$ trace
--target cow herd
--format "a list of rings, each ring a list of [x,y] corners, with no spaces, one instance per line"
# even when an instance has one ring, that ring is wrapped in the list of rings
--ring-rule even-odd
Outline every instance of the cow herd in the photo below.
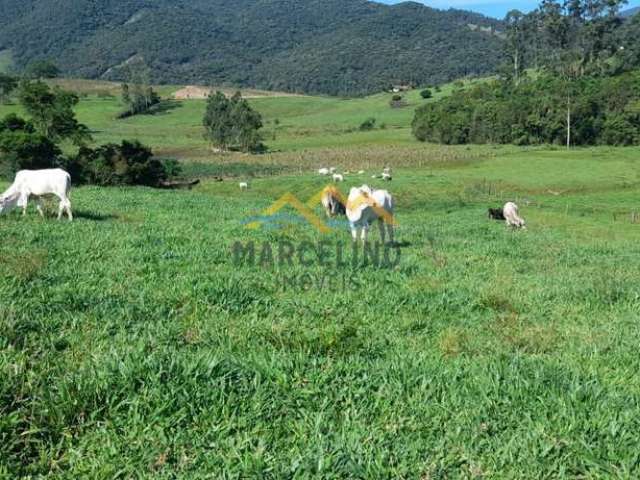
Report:
[[[349,223],[354,242],[360,240],[366,242],[370,226],[377,221],[379,226],[382,244],[386,243],[387,235],[390,243],[394,243],[394,201],[392,195],[386,190],[373,189],[366,184],[359,187],[350,188],[349,196],[345,199],[337,188],[333,186],[329,186],[324,189],[321,198],[321,202],[328,217],[345,216]],[[514,202],[508,202],[501,208],[489,208],[489,217],[498,220],[504,220],[507,226],[514,228],[526,228],[524,219],[519,216],[518,207]],[[317,172],[321,175],[333,175],[334,181],[344,181],[343,175],[335,174],[335,168],[320,168]],[[385,167],[381,175],[371,175],[374,179],[378,178],[388,182],[392,180],[391,167]],[[360,170],[359,175],[365,172]],[[337,175],[340,179],[336,180]]]
[[[365,184],[350,189],[348,197],[344,197],[338,189],[332,185],[325,188],[322,193],[321,202],[328,217],[346,216],[350,226],[353,240],[366,242],[369,229],[374,222],[378,222],[382,243],[394,241],[394,201],[392,195],[386,190],[372,188]],[[63,169],[45,169],[43,170],[22,170],[17,173],[14,181],[6,191],[0,195],[0,215],[17,207],[22,208],[22,215],[26,214],[29,199],[34,198],[38,212],[44,217],[42,197],[52,195],[59,199],[58,220],[66,213],[70,222],[73,218],[69,196],[71,185],[71,176]],[[502,208],[489,208],[488,213],[489,218],[505,221],[507,226],[514,228],[526,228],[524,220],[520,217],[517,204],[508,201]],[[334,182],[343,182],[345,178],[344,174],[336,173],[336,168],[319,168],[318,174],[327,176],[331,174]],[[387,181],[392,181],[391,167],[385,167],[380,176],[372,176]],[[246,190],[250,187],[247,182],[239,182],[240,190]],[[361,175],[366,173],[362,170],[357,173]]]

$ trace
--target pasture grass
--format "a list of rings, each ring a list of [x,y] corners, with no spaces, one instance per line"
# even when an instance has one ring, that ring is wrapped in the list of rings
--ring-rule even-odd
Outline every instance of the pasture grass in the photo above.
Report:
[[[192,191],[162,191],[145,188],[75,188],[72,194],[75,222],[56,222],[54,202],[44,222],[32,210],[25,219],[14,213],[0,219],[0,478],[541,478],[636,478],[639,474],[637,429],[640,412],[638,361],[640,171],[637,148],[585,148],[445,147],[415,143],[409,131],[414,109],[424,103],[417,90],[405,94],[406,108],[390,108],[391,93],[351,100],[317,97],[251,98],[252,104],[263,114],[269,154],[212,154],[202,137],[203,101],[166,101],[160,114],[114,120],[122,107],[117,84],[59,79],[57,84],[82,94],[77,116],[92,129],[97,144],[138,138],[160,155],[182,159],[185,176],[204,180]],[[344,227],[325,236],[297,221],[278,230],[249,230],[243,225],[288,191],[304,202],[324,187],[328,179],[312,173],[327,165],[367,174],[349,175],[343,187],[365,183],[390,189],[396,200],[401,262],[391,270],[369,266],[234,265],[232,251],[234,241],[272,241],[350,243]],[[516,232],[486,218],[486,208],[517,200],[529,229]],[[370,178],[386,165],[394,166],[394,180],[387,184]],[[363,133],[357,126],[374,116],[377,128]],[[249,180],[251,189],[241,193],[236,181]],[[0,104],[0,116],[21,108]],[[159,91],[166,97],[180,87],[162,86]],[[452,94],[453,85],[445,85],[435,97]]]
[[[77,188],[71,193],[76,219],[72,224],[54,221],[55,204],[44,222],[32,210],[26,219],[14,214],[0,218],[0,468],[0,477],[119,478],[636,478],[640,475],[638,429],[640,414],[639,305],[640,225],[631,223],[629,214],[638,208],[638,149],[454,149],[398,147],[377,155],[371,149],[336,149],[331,160],[367,169],[366,176],[349,176],[344,186],[367,183],[392,190],[397,202],[397,236],[402,245],[401,263],[392,269],[309,266],[235,266],[230,249],[235,240],[350,241],[343,228],[321,237],[310,225],[296,223],[280,231],[246,229],[242,220],[260,213],[287,190],[305,201],[327,182],[310,171],[329,151],[277,154],[266,165],[290,165],[281,171],[263,172],[266,157],[247,157],[228,174],[253,178],[249,191],[240,192],[236,182],[205,181],[192,191],[162,191],[145,188]],[[516,232],[486,218],[486,208],[517,198],[529,229]],[[394,167],[394,181],[383,184],[370,178],[386,156]],[[312,280],[291,286],[290,279],[306,276]]]
[[[264,127],[262,131],[265,143],[271,152],[302,152],[307,150],[377,146],[411,146],[416,144],[410,128],[415,109],[421,105],[451,94],[457,88],[452,84],[445,84],[428,100],[421,99],[418,89],[403,93],[405,107],[393,109],[389,103],[394,94],[382,93],[363,98],[345,99],[329,97],[296,96],[251,90],[243,91],[251,103],[263,116]],[[109,142],[119,143],[123,139],[137,139],[152,147],[157,154],[189,161],[196,160],[218,161],[219,155],[213,154],[203,136],[202,120],[206,104],[205,100],[192,100],[176,101],[171,99],[172,93],[182,87],[167,85],[155,87],[164,99],[159,112],[153,115],[140,115],[123,119],[115,118],[125,108],[120,97],[120,85],[111,82],[65,79],[54,79],[50,83],[82,95],[76,110],[79,120],[90,128],[97,144]],[[0,105],[0,117],[12,112],[22,113],[18,105]],[[369,118],[376,118],[375,129],[371,131],[360,131],[359,126]],[[485,80],[476,79],[463,82],[463,89]]]

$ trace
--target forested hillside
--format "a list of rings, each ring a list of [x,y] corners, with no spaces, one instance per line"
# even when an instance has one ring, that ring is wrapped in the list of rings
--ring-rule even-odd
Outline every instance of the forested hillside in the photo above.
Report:
[[[378,91],[391,83],[433,84],[464,76],[493,72],[498,64],[501,50],[500,22],[469,12],[436,10],[414,3],[389,6],[362,0],[160,0],[0,0],[0,51],[11,51],[17,70],[36,60],[50,59],[56,62],[65,75],[120,80],[128,60],[141,59],[150,67],[151,81],[158,83],[208,83],[300,92],[342,95],[358,95]]]

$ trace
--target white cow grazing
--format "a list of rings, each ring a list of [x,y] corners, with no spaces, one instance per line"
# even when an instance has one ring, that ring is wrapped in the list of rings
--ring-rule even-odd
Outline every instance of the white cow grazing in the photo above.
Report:
[[[503,214],[507,225],[516,228],[526,228],[524,219],[519,216],[518,211],[518,207],[515,203],[511,202],[507,202],[503,208]]]
[[[67,172],[61,169],[44,169],[42,170],[22,170],[17,173],[13,183],[0,197],[0,212],[9,211],[17,206],[23,209],[23,215],[26,215],[29,197],[31,196],[35,197],[37,209],[41,216],[44,216],[42,201],[41,197],[47,195],[56,195],[60,200],[58,212],[58,220],[62,218],[63,212],[67,213],[70,222],[73,218],[69,196],[71,185],[71,177]]]
[[[367,239],[368,230],[371,224],[374,220],[378,221],[382,243],[384,244],[386,240],[386,232],[389,236],[390,244],[394,242],[393,219],[394,204],[393,199],[389,192],[385,190],[374,190],[366,185],[359,187],[355,187],[351,189],[347,200],[346,211],[346,216],[350,223],[353,240],[356,241],[360,238],[364,244]]]
[[[392,179],[392,175],[390,173],[384,172],[383,172],[381,177],[383,181],[391,181]]]
[[[329,173],[332,174],[334,174],[336,171],[336,167],[330,167],[329,169]]]
[[[358,175],[362,175],[366,173],[365,172],[364,170],[359,170],[358,173]]]
[[[334,173],[332,178],[334,182],[343,182],[344,180],[344,176],[341,174],[336,174]]]
[[[247,190],[249,187],[248,183],[246,182],[240,182],[239,185],[240,190]]]
[[[318,170],[318,174],[323,175],[329,175],[329,173],[330,173],[328,168],[321,168]]]

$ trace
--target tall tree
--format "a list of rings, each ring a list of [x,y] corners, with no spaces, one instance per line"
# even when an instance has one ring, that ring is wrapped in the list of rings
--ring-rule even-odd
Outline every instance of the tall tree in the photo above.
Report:
[[[259,131],[263,125],[261,115],[251,107],[238,91],[229,99],[221,92],[217,92],[209,96],[203,122],[205,129],[205,137],[214,148],[224,151],[231,147],[235,147],[245,152],[255,151],[261,147],[261,137]]]
[[[544,47],[541,33],[542,27],[541,16],[539,10],[534,10],[534,11],[524,16],[522,23],[522,29],[524,33],[524,42],[525,46],[524,50],[526,66],[524,67],[531,67],[535,69],[539,68],[541,64],[541,58],[544,54]]]
[[[149,112],[152,107],[161,101],[160,97],[153,89],[150,85],[150,70],[142,58],[130,63],[125,70],[125,75],[127,82],[122,84],[122,98],[129,109],[119,116],[122,118],[139,114]]]
[[[543,0],[540,9],[542,33],[547,53],[545,60],[545,67],[561,79],[562,88],[556,92],[559,102],[564,102],[566,107],[566,146],[570,149],[571,141],[572,107],[572,95],[575,90],[573,83],[580,73],[580,54],[576,44],[579,32],[581,5],[581,0],[570,0],[563,5],[553,0]]]
[[[566,145],[568,149],[571,144],[572,112],[573,98],[577,90],[576,82],[589,73],[596,72],[608,63],[609,58],[617,49],[615,32],[621,21],[618,14],[621,7],[627,0],[566,0],[563,5],[553,0],[543,0],[539,10],[548,53],[545,64],[548,70],[556,74],[561,79],[563,87],[560,93],[566,103]]]
[[[525,45],[525,37],[524,14],[518,10],[510,10],[505,17],[507,44],[507,51],[513,65],[513,77],[516,85],[519,83]]]
[[[239,147],[243,152],[255,151],[261,146],[261,138],[259,131],[263,125],[261,115],[251,107],[247,101],[241,97],[240,91],[235,93],[231,100],[232,109],[231,112],[231,120],[233,127],[233,136]]]
[[[222,151],[226,151],[232,142],[233,136],[233,125],[231,116],[232,104],[222,92],[216,90],[215,94],[209,95],[203,120],[203,124],[205,128],[205,137],[213,148],[217,148]]]
[[[78,122],[73,109],[79,101],[78,96],[72,93],[63,91],[58,88],[52,89],[41,81],[30,82],[26,81],[20,85],[18,97],[21,104],[25,110],[31,117],[33,123],[38,133],[55,142],[65,139],[71,140],[75,145],[82,145],[91,139],[90,132],[86,126]]]

